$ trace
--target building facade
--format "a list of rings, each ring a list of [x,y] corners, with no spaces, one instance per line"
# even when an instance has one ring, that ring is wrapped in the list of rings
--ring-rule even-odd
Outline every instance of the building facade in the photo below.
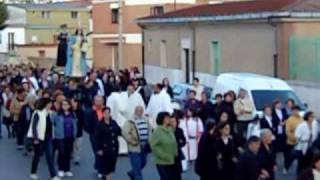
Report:
[[[73,34],[78,27],[83,28],[85,34],[92,32],[91,5],[89,2],[79,1],[74,2],[62,2],[46,4],[11,4],[6,7],[8,7],[9,17],[0,31],[0,53],[9,54],[16,56],[25,60],[38,61],[42,59],[46,59],[54,64],[56,59],[57,39],[58,35],[61,30],[60,25],[67,24],[69,34]],[[90,52],[88,52],[89,58],[90,60],[92,56],[92,49],[90,48]],[[92,42],[89,35],[88,41]]]
[[[122,9],[123,25],[122,23],[123,35],[123,58],[121,62],[118,59],[119,31],[119,0],[93,0],[92,5],[93,31],[93,53],[94,65],[100,67],[109,67],[113,68],[118,67],[129,67],[136,66],[141,67],[142,63],[142,37],[141,30],[138,25],[134,22],[136,18],[152,15],[162,14],[166,12],[191,6],[196,4],[207,3],[207,0],[123,0]]]
[[[203,83],[213,85],[216,76],[224,72],[251,72],[293,80],[310,81],[320,82],[320,63],[318,54],[320,38],[320,27],[319,20],[320,2],[315,0],[262,0],[258,1],[234,2],[200,6],[156,16],[142,18],[137,21],[144,31],[144,52],[145,64],[144,68],[146,78],[152,81],[158,81],[165,77],[169,77],[174,82],[189,82],[195,76],[201,77]],[[155,71],[160,73],[154,74]]]

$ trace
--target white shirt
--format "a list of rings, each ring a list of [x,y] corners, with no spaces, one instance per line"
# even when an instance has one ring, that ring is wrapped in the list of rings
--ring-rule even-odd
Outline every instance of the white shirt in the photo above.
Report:
[[[173,108],[171,103],[171,99],[167,92],[164,90],[161,91],[161,92],[157,94],[153,94],[150,99],[149,103],[146,110],[146,115],[147,113],[150,117],[152,121],[154,121],[156,118],[159,112],[169,112],[170,114],[173,112]],[[155,122],[154,122],[152,124],[154,128],[155,126]]]
[[[29,77],[28,79],[32,84],[32,89],[33,87],[36,91],[37,90],[39,89],[39,85],[37,79],[36,78],[32,76],[33,77]],[[25,80],[27,80],[26,77]]]
[[[306,153],[308,149],[311,144],[309,143],[312,143],[317,139],[318,131],[318,123],[314,120],[311,125],[311,129],[309,126],[307,122],[305,121],[299,124],[296,129],[295,132],[295,136],[297,140],[297,143],[295,147],[296,150],[301,150],[303,153],[304,154]],[[310,142],[310,138],[312,138],[311,141],[312,142]]]
[[[192,91],[193,89],[196,93],[196,97],[195,98],[199,101],[201,101],[201,95],[204,90],[203,86],[199,85],[197,87],[193,86],[192,87]]]
[[[260,136],[260,124],[259,122],[257,123],[249,123],[248,127],[247,138],[248,139],[253,136],[261,137]]]
[[[272,118],[269,116],[265,116],[265,120],[266,119],[268,123],[271,128],[273,127]]]
[[[276,114],[281,121],[283,120],[283,116],[282,111],[281,109],[275,109]]]

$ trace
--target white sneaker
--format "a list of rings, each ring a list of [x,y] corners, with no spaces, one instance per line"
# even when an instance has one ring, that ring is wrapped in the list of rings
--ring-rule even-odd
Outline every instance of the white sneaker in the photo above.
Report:
[[[38,180],[40,178],[35,174],[31,174],[30,177],[30,179],[34,180]]]
[[[65,175],[66,174],[62,171],[58,171],[58,177],[64,177]]]
[[[73,173],[69,171],[70,172],[66,172],[65,175],[67,177],[73,177]]]
[[[98,178],[101,179],[102,178],[102,174],[98,174]]]
[[[51,179],[53,180],[60,180],[62,179],[56,176]]]
[[[282,175],[287,175],[288,174],[287,169],[284,168],[282,172],[284,174]]]

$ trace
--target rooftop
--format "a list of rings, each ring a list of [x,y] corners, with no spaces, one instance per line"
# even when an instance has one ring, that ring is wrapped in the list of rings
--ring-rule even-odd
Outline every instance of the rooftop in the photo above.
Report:
[[[253,18],[257,14],[265,14],[264,19],[276,13],[282,15],[286,12],[300,12],[298,13],[307,12],[320,12],[320,0],[250,0],[248,1],[227,2],[216,4],[208,4],[196,6],[189,8],[179,10],[170,12],[160,15],[144,17],[137,20],[138,23],[142,22],[151,22],[154,20],[182,19],[201,18],[214,17],[237,16],[246,14],[250,14]]]
[[[71,2],[58,2],[54,3],[36,4],[31,4],[33,3],[27,4],[9,4],[9,6],[13,6],[28,10],[86,10],[90,6],[90,2],[86,1],[73,1]]]

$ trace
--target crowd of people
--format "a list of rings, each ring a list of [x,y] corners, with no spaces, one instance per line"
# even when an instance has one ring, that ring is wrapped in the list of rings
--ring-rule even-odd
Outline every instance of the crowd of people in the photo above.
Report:
[[[44,154],[46,159],[50,176],[54,180],[59,180],[64,177],[73,177],[72,166],[81,164],[82,144],[84,132],[88,134],[91,145],[94,162],[93,167],[96,171],[99,178],[111,180],[112,174],[115,170],[119,153],[126,153],[130,159],[131,169],[127,174],[131,180],[143,180],[143,175],[142,171],[149,161],[148,154],[152,154],[161,180],[181,180],[183,172],[188,171],[192,167],[201,180],[271,180],[275,179],[275,171],[279,169],[278,163],[283,163],[282,173],[286,174],[294,161],[298,159],[297,176],[299,180],[320,179],[320,140],[319,135],[320,129],[314,113],[310,111],[301,116],[301,110],[292,99],[282,102],[276,99],[271,100],[272,104],[265,104],[262,117],[255,115],[253,103],[243,88],[238,92],[230,91],[223,94],[217,94],[213,103],[201,85],[198,78],[194,78],[187,100],[177,108],[171,104],[174,97],[172,88],[167,78],[151,87],[141,75],[137,67],[116,72],[110,69],[100,69],[92,68],[88,74],[82,78],[65,77],[54,69],[47,69],[36,66],[22,64],[20,65],[0,65],[1,104],[0,128],[4,125],[7,131],[8,137],[16,140],[18,150],[26,156],[31,155],[32,159],[30,174],[31,179],[38,180],[37,171],[40,158]],[[0,132],[0,139],[4,135]]]

